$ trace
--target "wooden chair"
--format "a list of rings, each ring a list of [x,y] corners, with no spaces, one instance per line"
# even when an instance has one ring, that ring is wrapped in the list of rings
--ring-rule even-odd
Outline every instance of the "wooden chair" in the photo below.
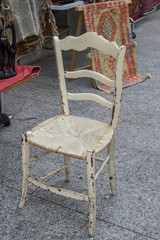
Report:
[[[39,124],[30,131],[23,133],[22,148],[22,157],[23,175],[22,194],[19,207],[22,208],[27,194],[28,186],[33,184],[45,190],[74,199],[87,201],[89,204],[89,232],[90,236],[94,235],[96,212],[96,202],[95,181],[106,164],[108,163],[109,178],[113,196],[117,194],[114,164],[114,149],[115,131],[117,126],[117,122],[120,111],[122,84],[122,72],[123,60],[125,52],[125,46],[118,47],[115,42],[110,42],[93,32],[89,32],[77,37],[69,36],[62,40],[57,37],[54,37],[54,45],[57,64],[59,82],[60,88],[62,108],[63,112],[62,114],[49,119]],[[97,72],[94,72],[90,70],[68,71],[64,71],[62,55],[62,51],[73,49],[77,51],[81,51],[89,47],[95,48],[107,55],[112,55],[116,60],[116,80],[114,81]],[[88,195],[83,194],[55,187],[55,186],[44,183],[43,180],[58,172],[63,169],[65,169],[66,177],[67,181],[70,181],[70,157],[77,158],[86,161],[87,178],[88,186]],[[71,93],[67,92],[66,87],[65,78],[78,78],[80,77],[88,77],[93,78],[109,86],[114,87],[115,90],[113,103],[95,94],[89,93]],[[90,100],[98,103],[103,106],[112,110],[112,116],[110,124],[108,126],[106,123],[82,117],[72,116],[69,113],[68,100]],[[51,153],[58,153],[64,155],[65,163],[62,167],[49,173],[45,176],[38,179],[33,178],[29,173],[29,165],[32,161]],[[45,150],[45,151],[38,156],[30,158],[30,144]],[[103,159],[96,157],[96,154],[105,149],[107,146],[107,157]],[[95,174],[95,162],[96,160],[102,163]]]

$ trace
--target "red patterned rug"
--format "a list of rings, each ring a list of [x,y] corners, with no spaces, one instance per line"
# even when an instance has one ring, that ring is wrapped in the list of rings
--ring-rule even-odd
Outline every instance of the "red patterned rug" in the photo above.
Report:
[[[143,8],[144,12],[145,12],[154,7],[160,4],[160,0],[144,0],[144,4]]]
[[[160,4],[160,0],[132,0],[132,2],[133,3],[129,4],[129,13],[130,17],[132,17],[134,21],[138,20],[144,17],[144,13],[154,7],[155,7]]]
[[[135,21],[143,17],[144,16],[143,13],[143,0],[132,0],[132,2],[133,3],[129,4],[129,16]]]
[[[123,87],[127,87],[127,86],[135,84],[144,80],[144,77],[137,74],[137,68],[136,70],[137,63],[136,54],[130,39],[130,35],[131,35],[130,31],[129,14],[127,1],[121,0],[117,1],[112,1],[93,4],[89,4],[84,6],[84,13],[86,28],[87,31],[97,32],[99,34],[110,41],[115,41],[119,46],[124,45],[127,47],[124,63],[123,76]],[[91,51],[93,56],[92,66],[95,71],[102,73],[111,79],[115,79],[115,59],[110,56],[105,56],[93,48]],[[104,90],[110,92],[112,89],[105,85],[100,83],[101,82],[96,81],[96,84],[99,89]]]

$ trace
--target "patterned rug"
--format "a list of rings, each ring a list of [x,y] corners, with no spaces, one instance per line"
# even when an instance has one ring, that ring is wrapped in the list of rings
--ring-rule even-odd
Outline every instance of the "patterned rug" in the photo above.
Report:
[[[137,63],[136,54],[130,39],[130,35],[131,35],[130,31],[129,14],[127,1],[123,0],[116,1],[112,1],[93,4],[89,4],[84,6],[84,13],[86,28],[87,31],[91,31],[96,32],[104,37],[110,41],[115,41],[119,46],[124,45],[128,48],[127,49],[124,62],[123,77],[123,87],[127,87],[127,86],[135,84],[144,80],[144,77],[138,75],[136,67]],[[92,63],[93,70],[101,73],[112,79],[115,79],[115,61],[114,57],[102,55],[101,53],[94,49],[92,49],[91,52],[93,56]],[[109,92],[113,91],[109,87],[97,81],[96,80],[96,84],[99,89]]]
[[[145,12],[154,7],[160,4],[160,0],[144,0],[144,4],[143,8],[144,12]]]
[[[132,0],[132,2],[133,3],[129,4],[129,13],[130,17],[132,17],[134,21],[138,20],[144,17],[144,13],[154,7],[155,7],[160,4],[160,0]]]
[[[135,21],[143,17],[144,16],[143,13],[143,1],[145,0],[132,0],[132,2],[133,3],[129,4],[129,16]]]

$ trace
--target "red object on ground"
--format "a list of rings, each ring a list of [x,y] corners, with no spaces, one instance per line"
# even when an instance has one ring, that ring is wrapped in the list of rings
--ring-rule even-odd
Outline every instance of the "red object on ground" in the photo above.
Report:
[[[8,79],[0,80],[0,92],[6,91],[8,89],[14,86],[18,85],[22,82],[24,82],[33,78],[39,75],[39,73],[41,69],[39,66],[24,66],[16,65],[15,67],[17,74],[16,76],[9,78]]]

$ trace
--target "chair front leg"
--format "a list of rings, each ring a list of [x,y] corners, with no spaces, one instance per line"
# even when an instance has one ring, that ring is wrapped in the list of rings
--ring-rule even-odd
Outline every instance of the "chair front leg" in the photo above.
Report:
[[[96,213],[96,200],[95,183],[95,151],[93,150],[87,152],[87,159],[86,157],[87,165],[87,176],[88,188],[88,192],[89,210],[89,234],[90,236],[94,236],[95,229]]]
[[[27,140],[27,134],[25,133],[23,133],[22,138],[22,169],[23,173],[22,180],[22,192],[20,201],[19,206],[19,208],[22,208],[24,205],[28,189],[28,186],[29,184],[27,180],[29,176],[29,165],[30,149],[30,145],[28,141]]]
[[[114,132],[112,139],[109,144],[108,147],[108,154],[110,154],[110,158],[108,162],[108,170],[110,185],[112,193],[115,196],[117,194],[117,190],[116,177],[116,173],[114,159],[114,148],[115,138],[115,134]]]
[[[70,157],[66,156],[65,155],[65,161],[66,167],[65,171],[66,173],[66,179],[69,183],[70,180],[71,174],[71,164]]]

